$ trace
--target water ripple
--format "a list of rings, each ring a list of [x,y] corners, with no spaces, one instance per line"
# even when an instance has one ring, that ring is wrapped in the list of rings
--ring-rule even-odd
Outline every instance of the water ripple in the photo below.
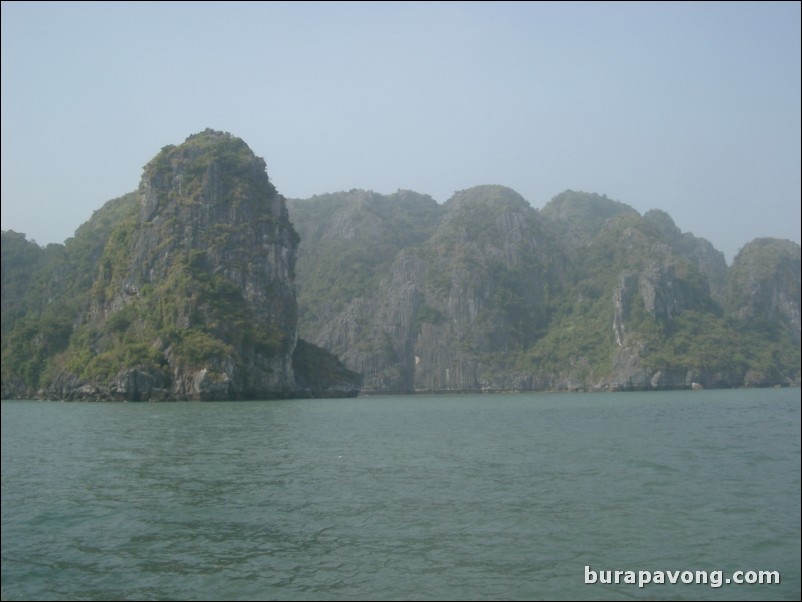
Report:
[[[214,404],[65,404],[26,402],[2,402],[2,599],[230,599],[363,600],[386,599],[800,599],[800,407],[798,391],[709,391],[673,394],[452,396]],[[606,570],[781,570],[781,586],[664,586],[584,585],[584,565]]]

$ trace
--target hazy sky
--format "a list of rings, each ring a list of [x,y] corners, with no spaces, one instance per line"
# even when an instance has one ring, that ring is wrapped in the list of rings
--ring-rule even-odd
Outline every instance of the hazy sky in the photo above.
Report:
[[[456,191],[485,183],[511,186],[538,208],[565,189],[602,193],[644,212],[654,207],[667,211],[681,229],[707,238],[731,260],[754,237],[770,236],[800,241],[800,20],[800,3],[429,3],[2,2],[2,229],[23,232],[41,244],[64,241],[106,201],[138,188],[142,168],[161,148],[209,127],[239,136],[266,162],[270,178],[284,196],[300,198],[359,187],[387,194],[402,188],[428,194],[443,203]]]

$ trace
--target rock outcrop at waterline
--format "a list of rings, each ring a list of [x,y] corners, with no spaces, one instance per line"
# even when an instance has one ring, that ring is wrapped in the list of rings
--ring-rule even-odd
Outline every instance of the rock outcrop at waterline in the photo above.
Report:
[[[66,255],[54,271],[91,269],[94,276],[88,291],[65,290],[61,298],[40,306],[40,327],[52,319],[59,323],[61,340],[24,341],[23,321],[9,329],[8,354],[4,332],[3,394],[69,399],[106,399],[139,400],[158,399],[213,400],[356,394],[359,380],[325,352],[304,346],[303,358],[295,357],[298,346],[294,268],[299,239],[288,217],[285,201],[268,179],[263,159],[256,157],[242,140],[222,132],[208,130],[190,137],[180,146],[166,146],[145,168],[138,192],[114,204],[115,218],[101,234],[102,225],[91,224],[66,245]],[[81,256],[90,234],[104,239],[92,256]],[[60,311],[53,303],[74,307],[74,313]],[[325,374],[315,369],[321,361],[328,365]],[[319,362],[307,361],[314,352]],[[295,374],[299,364],[306,373]]]

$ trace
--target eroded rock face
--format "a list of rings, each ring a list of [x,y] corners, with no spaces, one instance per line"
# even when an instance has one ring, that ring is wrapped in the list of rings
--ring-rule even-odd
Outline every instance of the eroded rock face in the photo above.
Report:
[[[572,390],[646,389],[799,384],[800,298],[800,251],[796,243],[761,238],[746,246],[730,269],[709,242],[681,232],[666,213],[652,210],[643,216],[629,206],[595,194],[565,191],[538,212],[513,190],[500,186],[481,186],[459,192],[441,206],[428,196],[401,190],[389,196],[356,189],[289,203],[303,240],[301,248],[284,200],[268,180],[264,164],[241,139],[209,129],[161,152],[146,166],[138,191],[105,204],[65,247],[43,250],[12,233],[3,233],[3,396],[75,399],[231,399],[356,394],[360,373],[364,392]],[[300,315],[302,337],[341,357],[344,363],[298,337]],[[294,281],[297,252],[299,269],[297,302]],[[47,283],[31,290],[25,282]]]
[[[39,396],[74,399],[159,400],[163,399],[216,400],[299,396],[292,359],[298,342],[294,274],[298,237],[288,217],[285,201],[269,181],[263,160],[255,156],[243,141],[227,133],[210,130],[189,137],[182,145],[165,147],[145,168],[136,201],[139,207],[112,226],[96,264],[97,270],[85,313],[75,317],[76,328],[60,369]],[[336,373],[335,382],[326,383],[327,373],[304,374],[303,391],[320,393],[333,384],[335,394],[355,394],[351,373]],[[314,356],[324,362],[337,362],[321,350]]]
[[[90,312],[92,322],[104,335],[97,343],[99,353],[120,343],[106,326],[118,316],[129,314],[128,337],[132,326],[139,329],[141,341],[162,356],[163,380],[151,370],[131,369],[116,378],[111,392],[118,397],[137,398],[168,389],[168,397],[179,399],[221,399],[288,394],[295,388],[291,357],[296,343],[297,308],[293,280],[298,237],[289,221],[285,202],[267,178],[264,161],[254,155],[243,141],[226,133],[209,130],[191,137],[179,147],[165,147],[145,168],[139,191],[138,218],[108,247]]]
[[[529,332],[545,321],[545,290],[548,279],[553,277],[558,257],[553,254],[553,243],[535,212],[519,194],[500,186],[483,186],[457,193],[438,213],[429,236],[395,252],[369,296],[354,296],[308,334],[313,342],[339,355],[350,369],[363,374],[363,391],[389,392],[481,390],[485,386],[482,375],[480,355],[524,348]],[[358,210],[363,198],[355,193],[318,234],[326,240],[352,241],[354,235],[370,236],[342,226],[346,223],[371,223],[372,218],[362,216]],[[372,200],[375,204],[419,202],[404,198]]]
[[[653,223],[658,229],[664,240],[668,241],[673,254],[686,260],[693,264],[705,278],[705,285],[708,289],[711,296],[716,302],[723,303],[726,297],[728,270],[723,253],[715,249],[711,243],[688,232],[682,233],[674,223],[672,218],[664,211],[652,209],[644,214],[644,220]]]
[[[801,332],[800,307],[800,246],[790,241],[765,238],[755,240],[743,247],[734,260],[729,290],[729,302],[731,310],[738,319],[747,321],[756,319],[770,323],[779,323],[799,341]]]
[[[205,130],[177,146],[167,146],[145,167],[138,191],[105,203],[65,246],[45,252],[4,234],[4,259],[23,265],[22,258],[41,266],[37,282],[56,282],[71,275],[74,280],[48,296],[35,290],[5,302],[5,293],[18,290],[19,270],[4,270],[4,309],[13,310],[4,321],[4,359],[13,347],[16,356],[3,364],[3,395],[9,397],[115,400],[207,400],[356,395],[359,379],[328,352],[306,343],[298,354],[297,307],[294,279],[299,237],[289,220],[286,203],[268,179],[264,164],[242,140],[224,132]],[[45,294],[53,287],[39,287]]]
[[[313,303],[302,304],[302,330],[309,339],[341,356],[348,367],[362,374],[367,392],[663,389],[797,383],[792,358],[771,370],[753,369],[777,350],[756,348],[755,318],[766,305],[770,324],[782,322],[799,335],[798,245],[795,283],[777,275],[767,288],[755,275],[741,277],[755,293],[739,306],[749,328],[734,327],[727,311],[729,273],[723,255],[705,240],[680,231],[666,213],[654,210],[641,217],[633,208],[599,195],[566,191],[538,212],[512,190],[499,186],[481,186],[456,193],[447,203],[435,208],[409,194],[384,196],[359,190],[292,203],[303,233],[323,248],[310,263],[304,255],[299,262],[301,288],[317,291]],[[350,291],[318,269],[325,261],[330,273],[349,274]],[[414,222],[417,236],[401,240],[393,232]]]

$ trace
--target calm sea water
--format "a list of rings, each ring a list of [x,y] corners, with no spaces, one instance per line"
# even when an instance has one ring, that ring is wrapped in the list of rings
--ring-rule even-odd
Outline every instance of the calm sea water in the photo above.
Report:
[[[239,599],[716,599],[800,599],[800,389],[646,393],[423,396],[229,403],[100,403],[2,402],[2,599]],[[594,570],[721,570],[725,578],[737,571],[779,570],[780,585],[678,585],[585,584],[585,566]]]

